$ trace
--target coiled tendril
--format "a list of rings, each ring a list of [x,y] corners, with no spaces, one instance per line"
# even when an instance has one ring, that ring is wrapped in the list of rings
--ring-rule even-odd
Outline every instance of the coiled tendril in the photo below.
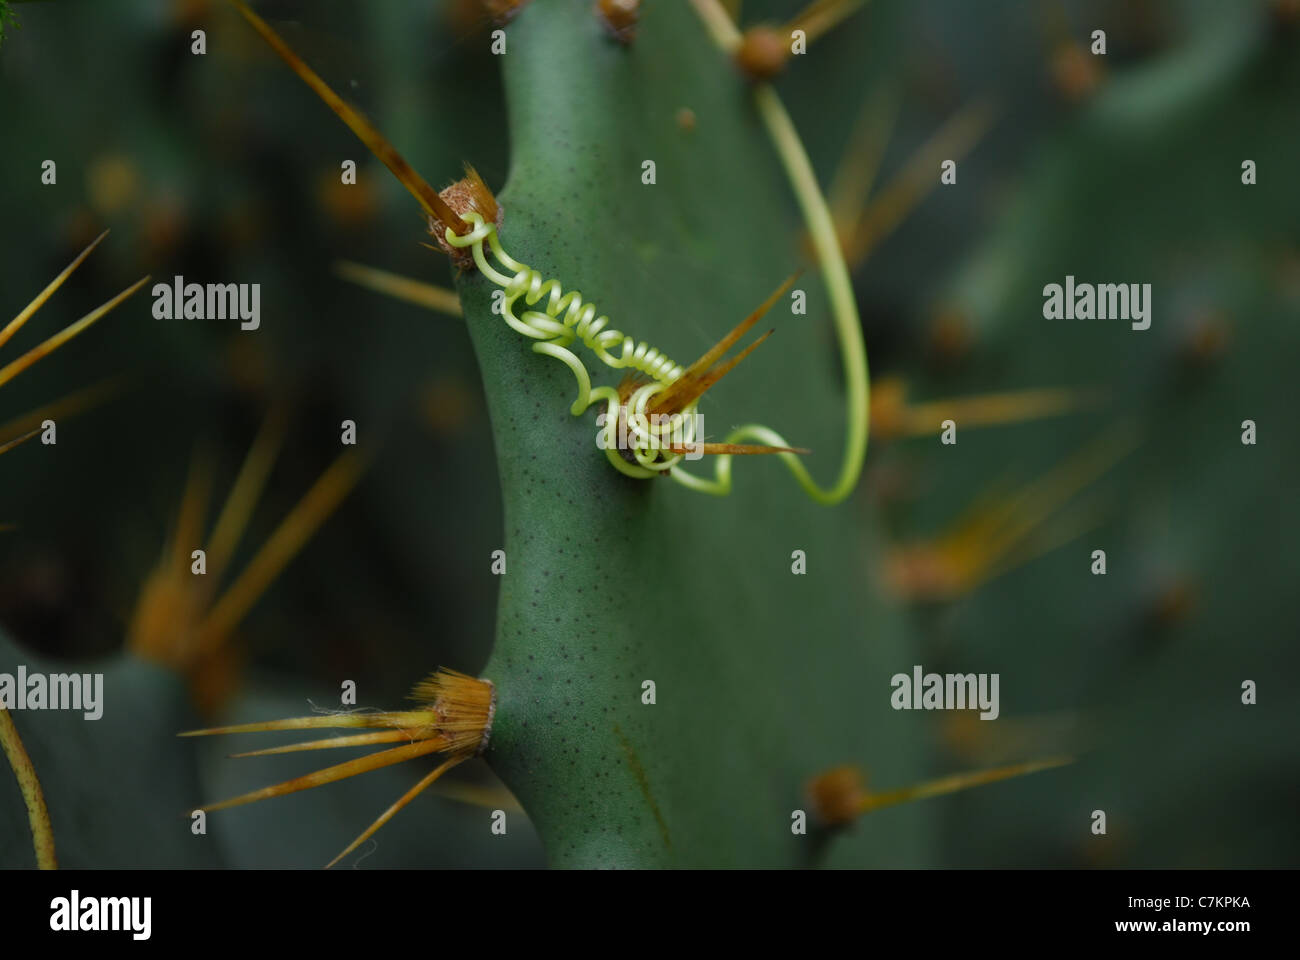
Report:
[[[685,369],[659,350],[609,327],[610,320],[574,290],[565,293],[558,279],[544,279],[540,272],[512,258],[502,247],[495,227],[474,210],[461,215],[473,228],[462,237],[447,227],[443,239],[455,249],[470,248],[479,271],[505,292],[502,313],[507,324],[522,335],[535,341],[533,351],[559,359],[574,373],[579,393],[569,410],[577,417],[598,401],[606,402],[601,445],[610,463],[626,475],[645,479],[665,472],[676,481],[698,491],[724,497],[731,491],[731,453],[717,455],[714,479],[693,476],[680,466],[684,454],[664,452],[695,443],[697,399],[669,417],[647,417],[648,401],[682,376]],[[569,347],[579,339],[606,365],[616,370],[634,370],[652,379],[635,390],[627,400],[624,424],[633,461],[623,458],[617,445],[621,400],[618,390],[609,386],[592,387],[587,366]],[[783,451],[776,454],[786,463],[803,489],[816,501],[831,504],[843,498],[843,490],[821,491],[795,453]],[[735,428],[724,441],[729,444],[753,441],[775,447],[791,446],[775,431],[763,425],[749,424]],[[516,314],[515,305],[522,297],[527,308],[546,298],[544,310],[526,309]],[[503,273],[490,263],[483,249],[488,245],[496,261],[510,273]]]

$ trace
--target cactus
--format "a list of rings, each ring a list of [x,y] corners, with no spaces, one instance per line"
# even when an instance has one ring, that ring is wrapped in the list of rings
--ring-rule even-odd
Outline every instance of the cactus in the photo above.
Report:
[[[857,536],[816,503],[784,504],[770,472],[741,480],[727,499],[691,496],[657,481],[634,483],[593,454],[594,422],[567,416],[570,374],[521,351],[517,337],[502,325],[483,277],[466,272],[459,291],[488,392],[506,510],[505,565],[493,658],[485,669],[499,693],[487,759],[519,796],[556,865],[795,864],[808,861],[807,845],[789,829],[807,780],[830,763],[874,751],[873,768],[914,773],[903,736],[888,734],[888,709],[867,710],[860,726],[843,724],[843,706],[856,700],[857,678],[904,658],[889,604],[853,584],[866,576]],[[523,259],[545,266],[546,275],[581,276],[593,299],[625,306],[630,325],[687,348],[701,325],[697,314],[742,315],[793,263],[797,250],[768,238],[791,235],[788,191],[750,108],[745,82],[715,50],[688,8],[664,12],[639,25],[634,51],[611,41],[586,5],[560,3],[524,10],[510,26],[506,80],[515,118],[511,181],[501,193],[503,240]],[[746,418],[778,422],[798,402],[808,434],[834,451],[842,429],[833,361],[805,321],[781,355],[759,353],[715,392],[717,405],[734,405]],[[803,652],[793,649],[809,610],[817,610],[835,643]],[[742,209],[747,196],[765,197],[760,214],[701,218],[697,211]],[[673,181],[667,206],[659,182],[641,183],[645,159]],[[644,96],[651,123],[619,113],[618,102]],[[809,578],[792,573],[797,550],[827,570]],[[917,840],[895,829],[893,856],[914,858]],[[675,117],[686,101],[700,121],[693,130],[681,130]],[[636,266],[663,258],[673,282]],[[766,558],[760,579],[737,561],[745,556]],[[577,804],[566,783],[600,784]],[[562,141],[574,162],[561,165],[546,157]],[[700,810],[730,811],[725,832]],[[824,300],[813,289],[810,314],[825,316]],[[755,687],[740,678],[766,675],[782,681]],[[552,70],[557,54],[575,67]],[[752,161],[736,166],[737,145]]]
[[[918,162],[901,166],[872,138],[889,110],[887,37],[909,26],[906,5],[879,3],[825,31],[816,57],[787,57],[766,26],[740,38],[711,3],[500,2],[503,56],[471,56],[468,42],[426,65],[406,20],[389,10],[368,13],[362,29],[393,55],[378,72],[391,105],[376,120],[411,165],[433,183],[472,163],[495,192],[501,243],[521,261],[679,362],[702,355],[799,268],[800,314],[787,291],[763,321],[775,330],[699,400],[708,441],[725,441],[735,425],[768,423],[790,445],[812,451],[732,460],[729,496],[707,496],[664,479],[629,477],[597,448],[596,409],[574,409],[574,369],[537,353],[502,319],[499,288],[465,256],[452,260],[453,293],[396,281],[371,266],[437,281],[444,267],[408,249],[414,230],[405,197],[373,232],[264,245],[270,262],[315,265],[311,284],[284,285],[282,303],[321,307],[265,354],[273,370],[292,368],[303,343],[344,410],[365,409],[404,453],[360,491],[389,592],[327,531],[256,627],[279,644],[251,670],[241,697],[212,722],[186,690],[186,669],[118,653],[106,669],[110,683],[148,708],[99,726],[66,717],[16,716],[33,768],[41,775],[62,863],[75,865],[323,864],[361,831],[351,858],[382,824],[367,865],[536,863],[563,867],[1168,863],[1191,828],[1140,831],[1157,816],[1174,817],[1131,743],[1199,724],[1216,762],[1194,777],[1219,811],[1235,809],[1232,789],[1213,790],[1216,768],[1248,778],[1252,790],[1268,787],[1242,742],[1263,724],[1282,741],[1290,726],[1265,709],[1242,717],[1236,675],[1259,674],[1268,645],[1251,639],[1240,655],[1214,645],[1257,601],[1239,563],[1204,621],[1180,602],[1237,549],[1234,524],[1197,511],[1206,495],[1223,501],[1248,469],[1263,500],[1274,488],[1270,474],[1295,465],[1284,445],[1249,448],[1249,467],[1238,457],[1237,406],[1271,410],[1266,340],[1242,323],[1227,343],[1211,313],[1183,340],[1162,323],[1149,333],[1052,326],[1042,319],[1041,285],[1071,273],[1159,281],[1158,288],[1242,311],[1290,310],[1253,255],[1227,259],[1199,286],[1160,255],[1199,224],[1177,198],[1235,170],[1235,148],[1199,150],[1198,125],[1253,97],[1265,105],[1238,120],[1237,142],[1255,143],[1276,169],[1285,150],[1259,131],[1280,128],[1285,100],[1263,88],[1294,89],[1288,33],[1265,34],[1258,11],[1197,14],[1191,42],[1215,51],[1208,73],[1155,63],[1086,73],[1092,62],[1058,51],[1042,70],[1076,103],[1052,105],[1062,128],[1040,134],[1037,174],[976,247],[950,269],[951,234],[977,235],[964,190],[932,203],[911,236],[901,217],[924,197],[936,158],[966,155],[995,114],[965,93]],[[826,185],[845,142],[885,160],[876,204],[854,229],[840,220],[846,254],[854,260],[889,239],[882,261],[852,264],[868,345],[906,378],[878,378],[868,477],[845,503],[827,507],[804,495],[788,466],[796,457],[824,489],[853,484],[856,380],[837,343],[824,224],[810,230],[807,175],[791,185],[790,140],[774,143],[769,126],[775,89],[804,136],[814,177]],[[242,110],[266,100],[295,128],[261,143],[262,155],[305,164],[302,145],[341,142],[339,128],[224,8],[211,67],[238,55]],[[176,740],[175,734],[345,725],[352,742],[406,751],[386,758],[343,759],[368,776],[282,799],[322,763],[217,759],[223,741]],[[890,707],[888,678],[925,662],[928,669],[1001,669],[1006,703],[998,723],[929,723]],[[397,697],[442,665],[491,681],[491,707],[471,744],[447,737],[448,702],[429,694],[415,709],[396,709]],[[394,409],[410,356],[435,357],[445,379],[431,406],[449,422],[490,427],[494,462],[475,430],[412,441]],[[1205,231],[1207,250],[1230,236],[1293,242],[1294,191],[1251,211],[1246,228]],[[272,720],[334,696],[339,670],[362,676],[371,719]],[[324,651],[303,595],[354,595],[367,625],[349,621]],[[1184,856],[1197,865],[1270,858],[1267,834],[1231,833]],[[416,297],[464,320],[446,320],[329,283],[329,254],[364,262],[339,268],[343,276]],[[69,759],[134,760],[117,779],[130,784],[104,805],[105,768],[76,780]],[[488,809],[415,798],[427,783],[506,811],[507,838],[489,833]],[[312,33],[285,25],[287,41],[326,76],[346,76]],[[905,438],[954,409],[960,445]],[[802,4],[746,3],[746,23],[783,22]],[[194,838],[178,815],[215,799],[208,838]],[[1,838],[0,864],[34,861],[29,836]],[[194,331],[170,333],[179,357],[216,353]],[[367,311],[368,350],[355,357],[346,310]],[[1086,814],[1106,806],[1117,825],[1112,838],[1090,837]],[[619,377],[578,345],[594,385],[619,388]],[[924,493],[901,502],[888,493],[891,473],[911,475]],[[398,613],[405,627],[385,633],[392,596],[431,591]],[[1128,570],[1168,571],[1154,604]],[[1197,156],[1163,188],[1158,156]],[[1108,546],[1112,572],[1087,575],[1094,539]],[[0,789],[0,820],[19,822],[22,799]],[[301,218],[317,215],[315,198],[288,195],[284,208]],[[914,805],[913,800],[1034,773],[1034,777]],[[3,640],[0,664],[44,662]],[[1285,610],[1261,611],[1262,635],[1285,629]],[[1152,185],[1147,203],[1133,205],[1125,178]],[[1151,526],[1151,511],[1168,509],[1177,533]],[[448,239],[426,194],[434,247]],[[1085,753],[1083,763],[1050,772],[1062,752]],[[978,421],[1044,419],[970,433]],[[479,753],[518,803],[487,783]],[[333,197],[330,217],[365,216]],[[904,140],[919,139],[921,123],[903,116]],[[1165,761],[1170,778],[1187,770],[1178,754]],[[963,187],[986,169],[963,161]],[[1284,507],[1272,529],[1294,530]]]

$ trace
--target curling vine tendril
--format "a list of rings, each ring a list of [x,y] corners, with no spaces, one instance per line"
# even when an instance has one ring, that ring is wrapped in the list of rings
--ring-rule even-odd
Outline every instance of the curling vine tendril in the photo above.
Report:
[[[469,247],[480,271],[506,292],[505,320],[518,332],[534,341],[533,350],[562,360],[576,376],[579,394],[571,408],[575,416],[600,400],[607,404],[600,444],[612,464],[623,473],[640,479],[665,473],[696,491],[725,496],[731,489],[731,452],[718,454],[713,479],[693,476],[679,466],[684,456],[675,452],[695,442],[696,404],[691,402],[669,417],[645,418],[647,406],[654,395],[667,389],[686,372],[661,352],[607,327],[610,321],[574,291],[565,294],[560,283],[513,259],[502,248],[493,223],[473,210],[460,215],[422,179],[367,119],[340,98],[243,0],[230,1],[290,66],[393,173],[422,206],[435,233],[434,220],[443,227],[445,244],[462,250]],[[749,440],[784,449],[776,451],[810,498],[828,506],[842,501],[854,490],[865,458],[869,418],[869,380],[865,351],[850,279],[830,213],[794,124],[769,84],[755,86],[755,102],[802,211],[826,286],[843,360],[847,416],[844,454],[839,475],[831,488],[821,489],[783,438],[768,427],[749,423],[732,430],[724,445]],[[612,369],[633,369],[652,378],[622,403],[618,389],[592,386],[586,366],[568,347],[579,338]],[[714,35],[725,48],[735,47],[740,36],[727,18],[705,17]],[[549,294],[545,310],[527,310],[517,316],[512,307],[521,295],[530,307]],[[622,425],[632,430],[627,459],[618,451],[617,434]],[[483,248],[486,242],[509,275],[490,266]],[[665,433],[672,438],[669,448],[662,443]],[[610,352],[622,344],[621,356]],[[471,227],[461,236],[456,227]]]
[[[535,341],[533,351],[561,360],[575,376],[579,392],[569,410],[577,417],[599,401],[606,402],[602,446],[610,463],[623,474],[641,479],[666,474],[690,489],[722,497],[731,491],[731,453],[720,454],[715,461],[715,475],[711,479],[691,474],[682,468],[683,453],[664,454],[668,446],[689,445],[695,441],[697,399],[670,416],[651,418],[646,415],[648,402],[682,376],[684,369],[663,352],[610,327],[609,316],[602,315],[575,290],[564,292],[558,279],[545,279],[540,272],[513,258],[503,249],[495,226],[474,210],[460,215],[473,228],[462,236],[447,227],[443,236],[447,244],[458,249],[469,248],[480,273],[505,291],[502,313],[506,323],[518,333]],[[621,399],[618,390],[609,386],[593,387],[587,367],[569,347],[578,339],[611,369],[636,371],[652,379],[634,390],[627,401],[624,419],[632,460],[625,459],[619,450],[616,433],[620,425]],[[842,482],[828,492],[818,487],[795,452],[778,452],[802,487],[818,503],[833,504],[843,499],[852,487]],[[724,442],[728,444],[752,441],[776,447],[790,447],[787,441],[773,429],[755,423],[734,428]],[[850,432],[861,431],[865,442],[865,410],[856,417],[850,408]],[[546,296],[545,310],[527,309],[517,314],[514,307],[521,297],[529,308]],[[490,247],[492,256],[508,273],[500,272],[488,259],[484,247]]]

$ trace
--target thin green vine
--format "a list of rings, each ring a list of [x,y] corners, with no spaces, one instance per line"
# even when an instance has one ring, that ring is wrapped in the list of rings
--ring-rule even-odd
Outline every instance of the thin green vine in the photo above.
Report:
[[[599,400],[607,404],[599,424],[604,428],[599,442],[612,466],[630,477],[646,478],[665,473],[692,490],[721,496],[731,490],[731,453],[717,455],[713,480],[686,473],[680,464],[695,441],[697,400],[669,416],[647,416],[650,400],[682,377],[684,369],[659,350],[609,327],[609,320],[575,290],[564,292],[558,280],[543,278],[541,273],[510,256],[503,248],[494,225],[472,210],[462,215],[474,228],[463,235],[446,228],[443,239],[457,249],[469,248],[481,274],[506,291],[501,312],[508,326],[534,341],[533,351],[559,359],[573,372],[579,392],[569,411],[577,417]],[[802,487],[814,500],[829,505],[843,500],[857,483],[866,441],[865,409],[866,369],[861,337],[845,272],[843,278],[848,297],[850,325],[839,324],[840,338],[846,349],[845,369],[850,381],[849,433],[845,464],[838,482],[830,491],[819,488],[785,439],[772,429],[755,423],[738,427],[725,439],[728,445],[751,439],[776,448]],[[592,387],[590,374],[582,360],[568,348],[579,339],[610,368],[636,370],[652,379],[634,389],[624,407],[619,391],[611,386]],[[514,311],[521,296],[528,307],[547,297],[545,310]],[[484,252],[485,245],[509,274],[496,269]],[[627,432],[625,444],[617,433],[621,427]],[[628,449],[633,460],[626,459],[620,450]]]
[[[861,473],[867,447],[870,415],[869,371],[859,316],[848,270],[829,209],[797,130],[774,89],[767,83],[757,83],[754,88],[755,103],[789,179],[804,218],[830,297],[833,317],[842,355],[846,389],[846,439],[844,457],[838,481],[828,491],[818,488],[796,456],[782,453],[802,486],[815,501],[832,506],[851,494]],[[692,0],[695,9],[717,45],[726,53],[734,52],[741,42],[741,34],[725,10],[714,0]],[[737,429],[738,434],[765,440],[764,428],[746,426]],[[729,466],[719,461],[719,474],[729,474]]]

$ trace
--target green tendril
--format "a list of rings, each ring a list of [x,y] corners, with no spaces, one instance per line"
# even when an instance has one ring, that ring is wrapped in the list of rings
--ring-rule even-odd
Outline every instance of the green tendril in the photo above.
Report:
[[[659,350],[609,327],[609,320],[575,290],[564,293],[561,284],[509,256],[502,247],[495,226],[473,211],[461,215],[473,228],[462,236],[447,228],[443,239],[457,249],[469,248],[480,273],[505,291],[502,313],[506,323],[523,336],[535,340],[533,351],[562,361],[574,374],[578,393],[569,410],[576,417],[601,400],[606,403],[600,442],[610,463],[624,475],[645,479],[665,473],[690,490],[723,497],[731,492],[731,454],[717,455],[713,479],[695,476],[681,468],[682,453],[664,457],[665,436],[681,437],[677,442],[686,447],[695,442],[696,401],[668,418],[649,418],[646,413],[650,398],[681,378],[685,370]],[[837,310],[837,328],[847,352],[857,351],[857,359],[845,357],[849,378],[849,424],[845,464],[836,486],[829,490],[819,488],[795,452],[777,453],[812,500],[829,505],[842,501],[856,484],[866,444],[865,358],[859,329],[846,335],[843,310]],[[623,408],[618,391],[608,386],[593,388],[587,366],[569,347],[578,339],[611,369],[636,371],[651,378],[651,382],[637,388]],[[724,441],[729,444],[752,441],[776,447],[791,446],[780,434],[764,425],[749,424],[736,428]],[[619,426],[626,428],[632,460],[625,459],[617,444]],[[503,273],[490,262],[484,248],[489,246],[493,258],[511,274]],[[843,292],[832,282],[833,299],[842,300]],[[528,309],[546,297],[545,310]],[[517,314],[515,308],[521,297],[526,308]]]

